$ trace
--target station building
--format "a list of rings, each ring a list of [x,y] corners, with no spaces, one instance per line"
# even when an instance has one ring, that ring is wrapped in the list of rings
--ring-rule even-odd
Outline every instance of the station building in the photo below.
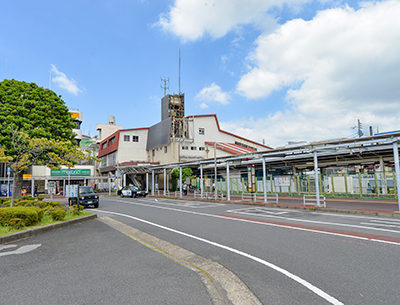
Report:
[[[236,155],[240,154],[272,150],[272,148],[237,135],[221,130],[216,114],[184,116],[184,94],[167,95],[162,98],[161,104],[161,118],[160,122],[150,127],[128,129],[116,128],[117,130],[100,140],[98,156],[101,160],[99,171],[101,176],[114,177],[119,187],[132,183],[141,187],[146,187],[146,174],[151,166],[158,165],[201,160],[210,158]],[[100,138],[110,131],[110,126],[98,125],[99,134]],[[163,187],[163,176],[157,176],[157,184]]]

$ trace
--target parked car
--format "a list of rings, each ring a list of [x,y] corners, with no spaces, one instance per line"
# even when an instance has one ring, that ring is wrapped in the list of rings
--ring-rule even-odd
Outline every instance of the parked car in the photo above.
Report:
[[[78,197],[76,198],[69,198],[69,205],[77,204],[77,200],[79,200],[79,205],[83,205],[85,207],[92,205],[95,209],[99,207],[99,196],[96,191],[94,191],[93,187],[89,186],[79,186],[78,191]]]
[[[118,192],[121,197],[138,197],[140,196],[145,197],[149,194],[144,190],[141,190],[139,187],[135,186],[125,186],[119,191]]]

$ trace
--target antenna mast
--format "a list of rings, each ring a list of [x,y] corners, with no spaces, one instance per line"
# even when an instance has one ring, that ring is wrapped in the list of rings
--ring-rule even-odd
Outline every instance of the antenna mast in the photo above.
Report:
[[[160,78],[162,83],[161,84],[161,90],[162,88],[164,92],[164,96],[166,96],[166,91],[169,90],[169,77],[168,79],[166,78],[162,79],[164,78]]]

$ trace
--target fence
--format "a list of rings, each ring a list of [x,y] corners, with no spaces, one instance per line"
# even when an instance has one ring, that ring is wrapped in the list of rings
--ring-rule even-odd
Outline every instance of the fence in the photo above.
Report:
[[[324,196],[319,196],[320,202],[319,200],[319,205],[317,199],[319,197],[312,195],[303,195],[303,206],[310,205],[317,206],[321,206],[321,198],[322,200],[323,205],[326,209],[326,197]]]
[[[361,173],[361,172],[325,174],[319,174],[319,193],[328,196],[361,197],[374,197],[397,198],[397,189],[394,171],[375,171],[377,172]],[[257,177],[255,193],[264,193],[264,186],[265,184],[267,194],[295,195],[300,196],[304,194],[310,195],[316,194],[315,177],[314,173],[302,174],[278,176],[267,176],[265,183],[262,177]],[[247,178],[231,178],[229,182],[230,190],[231,194],[241,194],[247,191],[248,182]],[[218,179],[216,183],[218,191],[226,193],[228,188],[228,181],[225,179]],[[287,177],[285,186],[278,183],[280,177]],[[205,187],[205,190],[212,191],[210,187]]]

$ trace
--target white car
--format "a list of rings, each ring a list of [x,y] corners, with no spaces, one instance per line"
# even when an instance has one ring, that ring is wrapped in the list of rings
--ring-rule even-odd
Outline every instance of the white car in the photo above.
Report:
[[[137,197],[141,196],[145,197],[149,194],[145,191],[140,189],[139,187],[135,186],[124,186],[119,192],[121,197]]]

